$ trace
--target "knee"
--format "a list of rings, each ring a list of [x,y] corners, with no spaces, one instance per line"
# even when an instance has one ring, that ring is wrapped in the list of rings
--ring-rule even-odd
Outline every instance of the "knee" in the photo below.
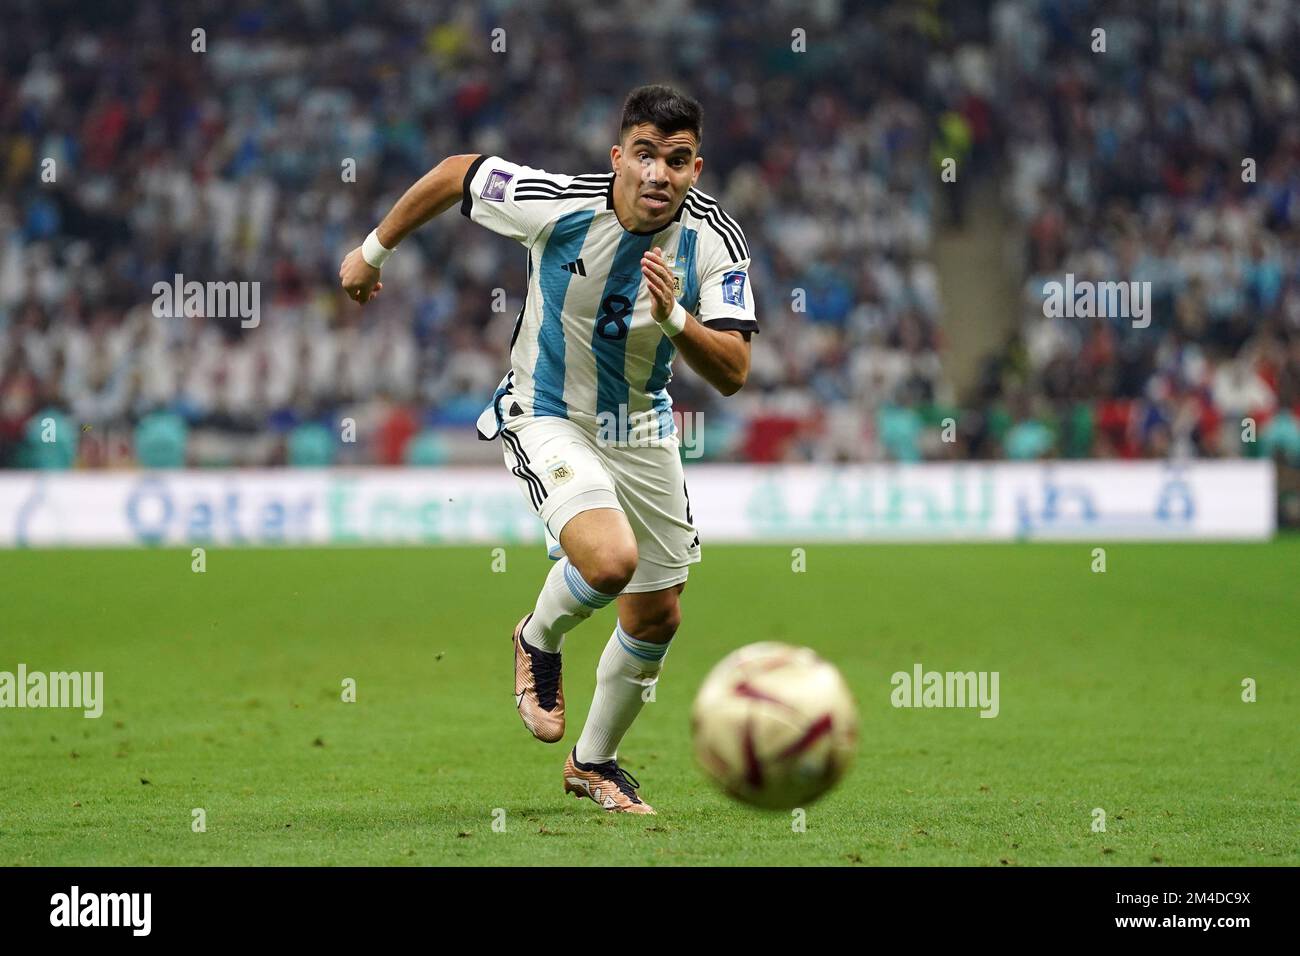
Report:
[[[590,574],[584,574],[588,584],[600,592],[607,594],[620,594],[632,579],[637,567],[637,553],[635,549],[621,548],[611,548],[601,553],[590,569]]]
[[[666,643],[672,639],[681,622],[681,612],[679,604],[675,601],[658,606],[653,610],[640,616],[636,622],[632,633],[636,638],[653,643]]]

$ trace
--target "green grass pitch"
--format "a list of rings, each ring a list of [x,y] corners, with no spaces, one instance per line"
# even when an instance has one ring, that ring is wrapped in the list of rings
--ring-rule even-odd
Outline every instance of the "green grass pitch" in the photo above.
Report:
[[[508,549],[506,573],[493,573],[489,547],[373,550],[208,550],[206,573],[192,573],[189,550],[0,552],[0,670],[103,670],[106,706],[98,721],[69,710],[0,709],[0,865],[568,864],[1213,865],[1300,863],[1300,585],[1300,537],[1263,544],[1109,544],[1105,574],[1090,571],[1094,545],[808,546],[806,572],[794,574],[789,546],[709,547],[683,595],[684,619],[656,694],[620,749],[658,817],[616,817],[561,793],[561,765],[587,714],[597,658],[614,624],[610,608],[569,635],[564,656],[570,729],[560,745],[534,742],[514,713],[510,629],[531,604],[548,564],[540,547]],[[708,668],[730,649],[764,638],[810,645],[839,665],[853,689],[862,719],[858,760],[839,788],[807,809],[806,832],[795,832],[790,814],[753,812],[715,792],[691,761],[689,703]],[[974,710],[894,709],[889,675],[920,662],[926,669],[999,671],[1000,716],[982,720]],[[357,702],[341,701],[342,679],[356,679]],[[1242,702],[1242,680],[1257,681],[1257,702]],[[1093,808],[1106,810],[1106,832],[1092,832]],[[207,832],[192,831],[193,809],[204,809]],[[492,828],[496,809],[504,810],[504,833]]]

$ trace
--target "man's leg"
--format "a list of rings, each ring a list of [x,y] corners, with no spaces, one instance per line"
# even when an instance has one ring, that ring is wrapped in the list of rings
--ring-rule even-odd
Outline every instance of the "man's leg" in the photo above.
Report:
[[[637,565],[636,539],[623,513],[607,466],[579,427],[565,419],[528,416],[521,411],[503,415],[503,461],[515,477],[521,494],[550,530],[557,534],[568,555],[553,565],[531,611],[520,620],[513,632],[516,707],[526,728],[542,742],[558,742],[565,732],[561,647],[565,633],[613,601],[634,573]]]
[[[565,767],[565,790],[591,797],[609,811],[641,813],[654,812],[637,796],[638,782],[616,763],[621,741],[651,695],[681,617],[679,600],[691,565],[700,560],[699,540],[692,517],[676,438],[650,444],[603,449],[604,462],[617,484],[620,503],[637,542],[638,558],[635,572],[618,599],[618,622],[603,652],[597,670],[597,685],[586,723]]]
[[[609,604],[626,586],[636,569],[637,550],[635,537],[623,513],[613,508],[596,508],[579,512],[566,522],[560,534],[560,541],[566,555],[554,564],[541,591],[535,608],[523,631],[523,637],[532,646],[554,653],[561,650],[564,635],[597,610]]]
[[[662,590],[622,594],[618,601],[618,620],[614,631],[602,654],[597,670],[597,685],[591,709],[574,751],[579,764],[597,764],[615,760],[619,744],[649,697],[661,671],[668,647],[681,621],[679,597],[685,586],[684,582]]]
[[[604,650],[597,669],[597,686],[584,730],[564,766],[565,791],[590,798],[608,811],[651,814],[655,811],[638,796],[639,782],[616,763],[619,743],[649,697],[662,666],[666,651],[680,620],[678,597],[685,586],[683,582],[657,590],[625,593],[619,597],[619,618],[614,632]]]
[[[517,708],[525,725],[534,736],[547,743],[562,739],[565,729],[561,650],[565,634],[614,599],[636,572],[637,556],[635,538],[623,513],[615,508],[601,507],[580,511],[565,520],[559,539],[567,554],[551,568],[533,610],[515,629],[515,689]]]

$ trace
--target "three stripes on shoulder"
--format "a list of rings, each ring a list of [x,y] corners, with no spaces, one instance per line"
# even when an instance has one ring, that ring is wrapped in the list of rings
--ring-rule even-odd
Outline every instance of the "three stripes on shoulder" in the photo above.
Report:
[[[598,198],[607,194],[613,177],[612,173],[586,174],[573,177],[567,185],[556,179],[532,177],[520,180],[515,189],[515,201],[542,200],[555,201],[569,199]],[[741,229],[734,219],[722,210],[716,200],[692,187],[688,192],[684,201],[687,210],[710,226],[722,239],[733,263],[750,258],[750,252]],[[586,276],[580,259],[563,267],[571,273]]]

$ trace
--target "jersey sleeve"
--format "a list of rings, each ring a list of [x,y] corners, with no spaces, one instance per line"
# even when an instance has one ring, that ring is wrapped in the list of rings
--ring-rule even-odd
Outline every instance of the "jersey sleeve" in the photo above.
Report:
[[[748,257],[733,259],[727,255],[715,255],[711,262],[706,260],[705,274],[701,278],[700,296],[697,318],[706,327],[719,331],[736,330],[747,334],[759,332],[759,327],[756,318],[753,292],[749,277],[750,261]]]
[[[536,200],[554,195],[569,184],[571,176],[553,174],[513,163],[497,156],[479,156],[471,165],[464,178],[461,211],[470,221],[529,246],[549,220],[554,205]]]

